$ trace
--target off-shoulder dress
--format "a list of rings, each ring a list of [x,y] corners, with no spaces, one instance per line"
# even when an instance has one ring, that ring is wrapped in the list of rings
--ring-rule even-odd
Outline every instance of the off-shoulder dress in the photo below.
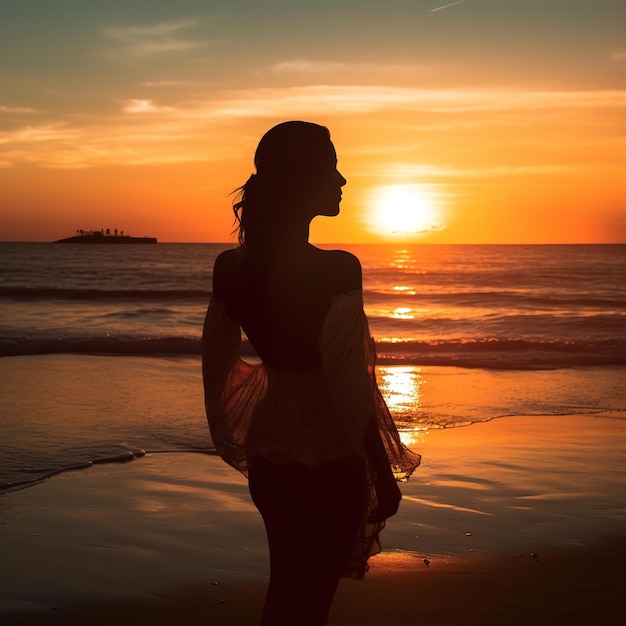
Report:
[[[206,409],[212,441],[219,455],[229,464],[247,476],[250,461],[260,457],[274,463],[300,463],[314,468],[324,463],[357,456],[367,463],[369,494],[345,576],[360,579],[367,570],[367,558],[380,551],[379,534],[385,522],[368,522],[377,505],[374,470],[367,458],[364,436],[371,418],[375,420],[392,470],[397,480],[405,481],[420,463],[420,456],[403,445],[387,406],[378,388],[375,376],[375,347],[363,308],[362,290],[356,290],[334,297],[319,336],[322,368],[303,371],[275,371],[262,363],[252,364],[240,359],[241,329],[238,322],[227,311],[224,301],[216,297],[211,298],[203,329],[203,373]]]

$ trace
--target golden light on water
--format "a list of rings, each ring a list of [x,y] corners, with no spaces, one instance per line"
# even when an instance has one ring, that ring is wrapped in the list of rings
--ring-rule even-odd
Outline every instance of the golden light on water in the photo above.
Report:
[[[398,415],[415,415],[419,411],[422,399],[422,387],[425,383],[419,367],[411,366],[393,366],[389,367],[381,366],[377,368],[379,386],[391,412]]]
[[[426,432],[417,427],[402,428],[402,422],[412,422],[421,411],[423,402],[423,388],[426,383],[421,368],[414,366],[378,366],[377,371],[377,377],[380,389],[394,418],[400,423],[399,434],[402,441],[406,446],[411,447],[423,442]]]
[[[398,249],[394,251],[393,256],[390,262],[390,266],[397,269],[404,270],[413,270],[415,263],[415,259],[411,252],[405,249]]]
[[[425,441],[426,437],[428,431],[415,429],[400,429],[399,434],[401,441],[406,447],[411,448],[417,446]]]

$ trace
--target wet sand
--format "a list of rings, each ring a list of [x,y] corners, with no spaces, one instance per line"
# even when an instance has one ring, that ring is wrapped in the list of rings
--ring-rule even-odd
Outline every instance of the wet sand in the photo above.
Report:
[[[382,536],[385,552],[373,558],[365,581],[342,581],[329,624],[495,624],[621,624],[626,616],[624,560],[626,556],[626,486],[625,423],[621,415],[509,417],[471,426],[423,433],[411,443],[423,454],[423,463],[409,483],[402,485],[404,499],[400,513],[390,520]],[[200,624],[257,625],[269,569],[262,523],[248,496],[245,480],[216,457],[199,454],[153,454],[124,465],[105,465],[60,475],[30,489],[2,494],[0,502],[0,619],[3,624]]]

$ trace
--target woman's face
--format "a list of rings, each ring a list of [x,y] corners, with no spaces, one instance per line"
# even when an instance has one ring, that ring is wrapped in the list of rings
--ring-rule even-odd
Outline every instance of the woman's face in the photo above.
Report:
[[[312,213],[311,218],[319,215],[326,216],[335,216],[339,214],[339,206],[342,196],[342,188],[347,182],[337,168],[337,160],[335,150],[331,143],[332,150],[327,164],[321,171],[310,198],[310,206]]]

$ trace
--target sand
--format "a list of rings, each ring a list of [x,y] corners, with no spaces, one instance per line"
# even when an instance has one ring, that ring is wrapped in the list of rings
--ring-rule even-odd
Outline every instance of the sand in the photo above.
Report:
[[[366,581],[342,581],[331,616],[330,626],[354,624],[551,624],[622,624],[626,615],[624,560],[626,556],[626,463],[623,415],[508,417],[468,427],[425,432],[411,442],[423,455],[423,463],[409,483],[402,485],[404,499],[400,513],[388,523],[383,535],[384,553],[372,559]],[[257,625],[268,573],[267,553],[261,520],[249,499],[245,480],[213,455],[185,454],[152,454],[124,465],[104,465],[61,475],[29,489],[2,494],[0,501],[0,622],[4,624],[202,624]]]

